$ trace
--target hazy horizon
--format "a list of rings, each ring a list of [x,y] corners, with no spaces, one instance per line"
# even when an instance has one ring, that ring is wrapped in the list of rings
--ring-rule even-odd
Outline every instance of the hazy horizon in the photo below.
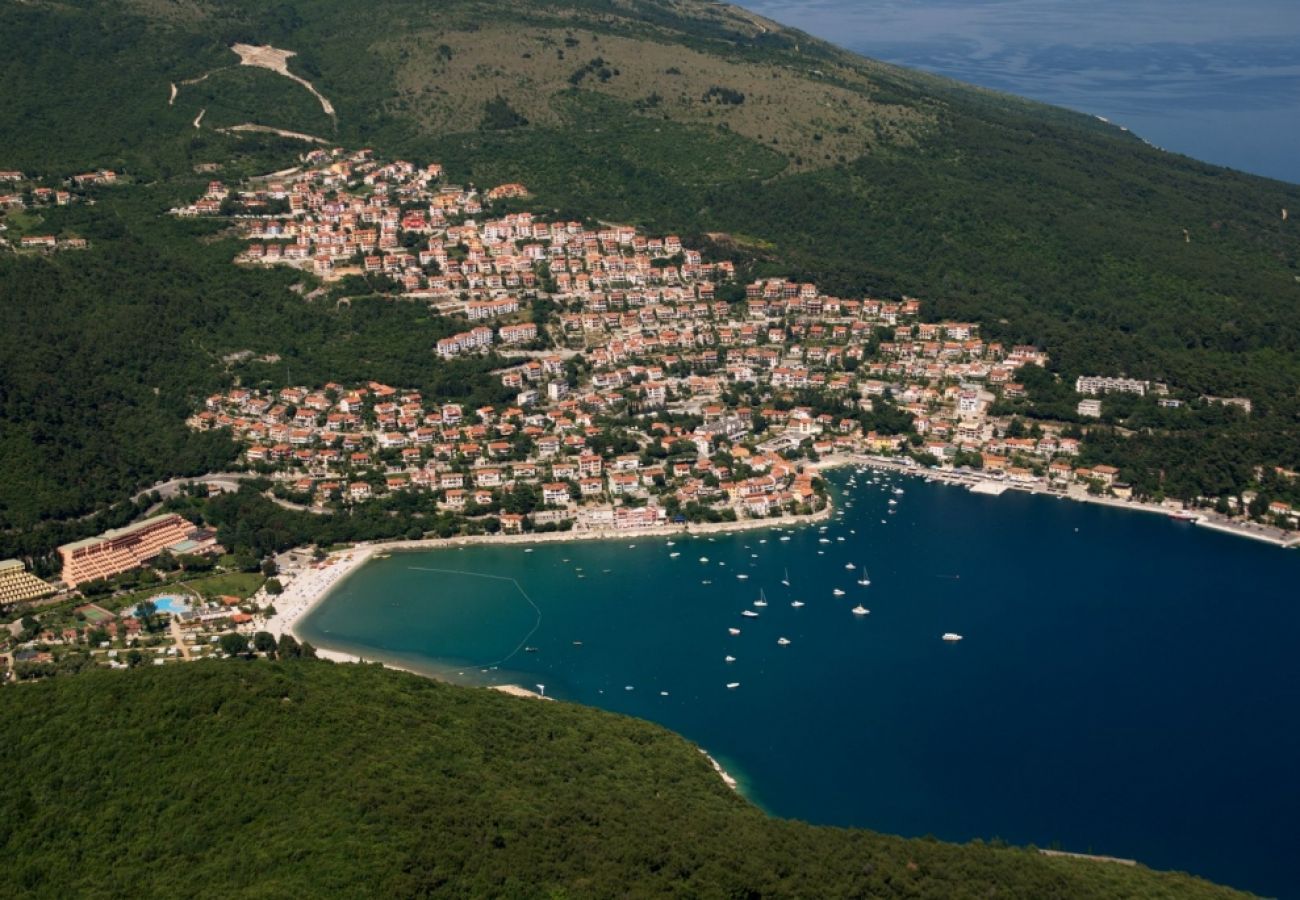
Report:
[[[1085,5],[1046,0],[744,0],[747,8],[865,55],[1105,117],[1161,147],[1209,162],[1300,183],[1300,5],[1288,0],[1244,0],[1230,8],[1203,0],[1139,0],[1133,4],[1107,0]]]

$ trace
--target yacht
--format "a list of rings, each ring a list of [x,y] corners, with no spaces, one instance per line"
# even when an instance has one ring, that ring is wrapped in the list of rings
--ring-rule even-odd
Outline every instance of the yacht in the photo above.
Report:
[[[841,589],[836,588],[832,591],[834,596],[844,596],[846,592]]]
[[[845,564],[845,570],[853,570],[857,567],[851,562]]]
[[[942,635],[942,640],[946,642],[952,642],[954,643],[963,640],[963,636],[957,633],[947,632]]]
[[[828,544],[832,542],[827,538],[823,537],[819,539],[819,543],[824,544]]]
[[[740,682],[731,682],[726,685],[727,689],[732,690],[736,689],[740,686]]]
[[[904,489],[900,487],[896,487],[892,490],[894,494],[900,496],[905,493]]]
[[[896,506],[898,502],[896,499],[891,498],[888,502],[889,507],[890,506]]]
[[[739,573],[735,576],[739,580],[747,580],[749,576],[743,573]]]
[[[680,556],[680,552],[673,551],[675,552],[670,553],[670,558],[676,558]]]
[[[790,538],[787,534],[786,536],[782,536],[779,540],[783,542],[787,542],[790,541]]]
[[[869,610],[863,607],[860,603],[852,609],[852,614],[859,616],[864,616],[869,614]]]
[[[791,642],[790,640],[784,637],[780,637],[777,642],[779,646],[788,646]]]
[[[728,629],[729,635],[735,636],[741,634],[740,629],[732,627]]]
[[[699,558],[699,562],[703,564],[707,564],[709,561],[707,557],[701,557]]]
[[[731,663],[736,661],[736,657],[731,655],[727,655],[723,660],[727,663]]]
[[[751,618],[755,618],[759,616],[759,613],[753,610],[748,609],[743,611],[740,615]]]

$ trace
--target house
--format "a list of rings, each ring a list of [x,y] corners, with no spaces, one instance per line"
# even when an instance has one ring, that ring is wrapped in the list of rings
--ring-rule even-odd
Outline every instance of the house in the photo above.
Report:
[[[552,482],[543,485],[543,502],[548,505],[568,505],[570,498],[569,485],[565,482]]]

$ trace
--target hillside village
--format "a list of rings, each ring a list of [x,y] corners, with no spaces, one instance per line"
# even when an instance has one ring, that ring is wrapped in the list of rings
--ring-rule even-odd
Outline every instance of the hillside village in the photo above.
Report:
[[[863,452],[907,456],[928,464],[968,465],[1019,482],[1059,487],[1078,482],[1123,494],[1112,467],[1077,468],[1080,436],[1048,428],[1018,437],[988,412],[996,399],[1024,394],[1015,372],[1048,361],[1043,349],[985,341],[974,323],[920,321],[921,301],[828,297],[813,284],[768,277],[739,286],[731,262],[709,262],[675,236],[647,236],[628,226],[544,220],[528,212],[492,213],[500,201],[528,196],[525,185],[501,185],[485,192],[445,183],[442,166],[378,161],[369,152],[350,153],[314,151],[301,171],[236,191],[214,181],[205,196],[179,215],[232,215],[248,242],[240,262],[300,266],[328,278],[366,272],[388,274],[402,299],[431,302],[442,314],[463,316],[466,328],[429,349],[444,358],[470,353],[499,353],[501,383],[517,392],[513,406],[466,409],[390,385],[341,383],[262,390],[242,388],[212,396],[190,422],[195,429],[230,428],[246,446],[245,461],[276,474],[299,500],[324,507],[403,490],[426,490],[453,511],[499,510],[503,495],[529,485],[525,514],[505,512],[499,523],[505,531],[552,525],[637,527],[674,517],[749,516],[796,511],[813,500],[803,464],[831,454]],[[606,438],[612,428],[632,442],[615,453]]]
[[[241,264],[299,266],[327,279],[363,274],[388,276],[396,299],[429,302],[439,314],[463,319],[464,329],[429,348],[441,359],[474,353],[499,354],[501,384],[518,392],[512,406],[471,409],[430,400],[396,385],[339,383],[268,390],[240,389],[211,397],[190,424],[197,429],[228,428],[246,445],[245,462],[279,477],[298,500],[322,508],[404,490],[428,490],[446,510],[496,513],[516,487],[531,486],[498,522],[507,532],[544,527],[641,527],[672,519],[771,515],[809,507],[812,497],[800,463],[839,453],[872,453],[934,467],[971,471],[1009,485],[1128,499],[1133,493],[1114,466],[1078,464],[1083,431],[1077,424],[1039,421],[1027,428],[1005,410],[1027,396],[1016,372],[1048,363],[1045,349],[984,340],[976,323],[921,321],[921,301],[828,297],[813,284],[766,277],[741,285],[731,261],[709,261],[675,235],[649,236],[628,225],[559,221],[501,208],[529,196],[526,185],[506,183],[484,191],[448,183],[442,166],[380,161],[371,151],[313,150],[296,172],[235,189],[214,181],[201,199],[177,215],[232,216],[247,241]],[[1165,386],[1116,376],[1079,377],[1077,419],[1098,418],[1106,395],[1151,393],[1163,408],[1183,405]],[[1280,525],[1297,524],[1297,510],[1275,501],[1266,512]],[[1204,397],[1202,401],[1250,409],[1246,399]],[[613,428],[627,445],[616,455],[606,439]]]

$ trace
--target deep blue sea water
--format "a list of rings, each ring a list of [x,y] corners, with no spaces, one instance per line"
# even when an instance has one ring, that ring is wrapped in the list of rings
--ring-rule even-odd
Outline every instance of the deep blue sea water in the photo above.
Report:
[[[865,55],[1108,118],[1161,147],[1210,162],[1293,182],[1300,180],[1300,4],[1292,0],[1095,0],[1083,3],[1066,0],[742,0],[747,8]]]
[[[312,642],[473,682],[543,684],[548,695],[657,721],[708,748],[737,777],[752,800],[778,816],[950,839],[991,838],[1129,857],[1266,893],[1300,895],[1295,855],[1300,805],[1300,657],[1300,553],[1201,530],[1167,518],[1015,493],[986,498],[955,487],[895,477],[901,497],[857,475],[858,486],[842,489],[844,517],[786,535],[773,529],[668,542],[664,537],[523,547],[487,546],[398,554],[361,569],[302,623],[300,633]],[[740,616],[762,591],[769,602],[756,620]],[[847,562],[867,568],[872,585],[860,588]],[[849,613],[859,600],[871,610],[864,619]],[[948,630],[965,636],[957,645],[940,640]]]

